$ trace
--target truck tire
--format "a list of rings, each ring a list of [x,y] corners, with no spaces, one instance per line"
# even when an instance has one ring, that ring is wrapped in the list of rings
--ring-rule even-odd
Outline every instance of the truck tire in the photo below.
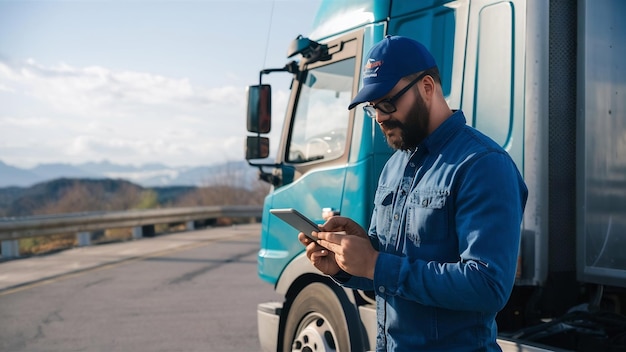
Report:
[[[316,282],[308,285],[296,296],[291,305],[286,321],[283,337],[283,351],[288,352],[294,351],[319,352],[331,352],[335,351],[346,352],[362,350],[361,346],[355,346],[351,344],[347,318],[345,313],[346,309],[351,309],[351,307],[344,307],[336,293],[332,288],[323,283]]]

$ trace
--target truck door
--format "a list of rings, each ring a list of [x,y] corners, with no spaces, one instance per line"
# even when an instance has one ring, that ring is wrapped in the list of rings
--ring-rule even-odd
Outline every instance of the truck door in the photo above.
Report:
[[[524,108],[525,30],[525,6],[523,1],[477,0],[470,3],[469,14],[461,106],[470,124],[492,138],[508,151],[523,175]]]
[[[294,83],[277,156],[277,163],[282,166],[278,170],[282,184],[271,193],[266,200],[266,208],[295,208],[317,223],[324,223],[322,209],[341,210],[346,172],[353,132],[354,116],[348,109],[355,86],[355,76],[358,72],[360,57],[356,57],[358,48],[362,43],[362,32],[358,31],[327,43],[330,59],[307,65],[302,65]],[[275,279],[293,258],[304,249],[298,241],[295,230],[276,217],[268,216],[266,229],[271,229],[272,235],[264,237],[267,242],[261,245],[268,251],[272,251],[272,260],[265,260],[262,270],[264,274]]]

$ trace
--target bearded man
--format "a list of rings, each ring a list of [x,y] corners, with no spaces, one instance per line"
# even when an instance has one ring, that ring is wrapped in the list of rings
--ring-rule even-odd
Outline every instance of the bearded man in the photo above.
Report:
[[[377,351],[498,351],[496,315],[506,304],[514,283],[520,238],[520,227],[528,193],[527,188],[515,164],[506,151],[491,139],[468,125],[462,111],[451,111],[443,95],[439,72],[433,57],[421,43],[406,37],[388,36],[369,51],[363,70],[363,87],[350,104],[349,110],[363,102],[366,115],[376,120],[390,145],[397,150],[387,162],[379,178],[369,230],[365,230],[349,218],[335,216],[321,226],[315,243],[301,233],[299,237],[312,264],[340,284],[351,288],[375,291],[377,306]]]

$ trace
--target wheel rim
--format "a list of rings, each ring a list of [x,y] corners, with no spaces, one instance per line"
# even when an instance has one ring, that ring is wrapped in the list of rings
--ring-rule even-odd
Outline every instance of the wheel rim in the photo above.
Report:
[[[323,351],[328,352],[337,351],[336,344],[336,335],[333,328],[326,318],[317,312],[313,312],[306,315],[299,324],[297,332],[292,345],[292,351],[309,352],[317,351],[321,352]]]

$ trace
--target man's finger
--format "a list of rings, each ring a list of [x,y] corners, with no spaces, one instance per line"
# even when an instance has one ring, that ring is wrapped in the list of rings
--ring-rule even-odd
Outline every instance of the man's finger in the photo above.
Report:
[[[327,232],[336,232],[345,231],[345,233],[362,237],[368,237],[366,232],[360,225],[349,218],[338,216],[336,216],[329,219],[322,227],[323,230]]]
[[[341,243],[342,237],[346,235],[346,231],[338,231],[334,232],[319,232],[317,235],[318,238],[325,241],[330,242],[337,243],[337,244]]]
[[[332,252],[337,253],[341,253],[341,245],[321,239],[318,242],[318,244],[324,248],[325,248]]]
[[[339,216],[335,216],[328,219],[328,221],[321,227],[326,231],[339,231],[344,229],[347,224],[349,224],[350,220],[348,218]]]

